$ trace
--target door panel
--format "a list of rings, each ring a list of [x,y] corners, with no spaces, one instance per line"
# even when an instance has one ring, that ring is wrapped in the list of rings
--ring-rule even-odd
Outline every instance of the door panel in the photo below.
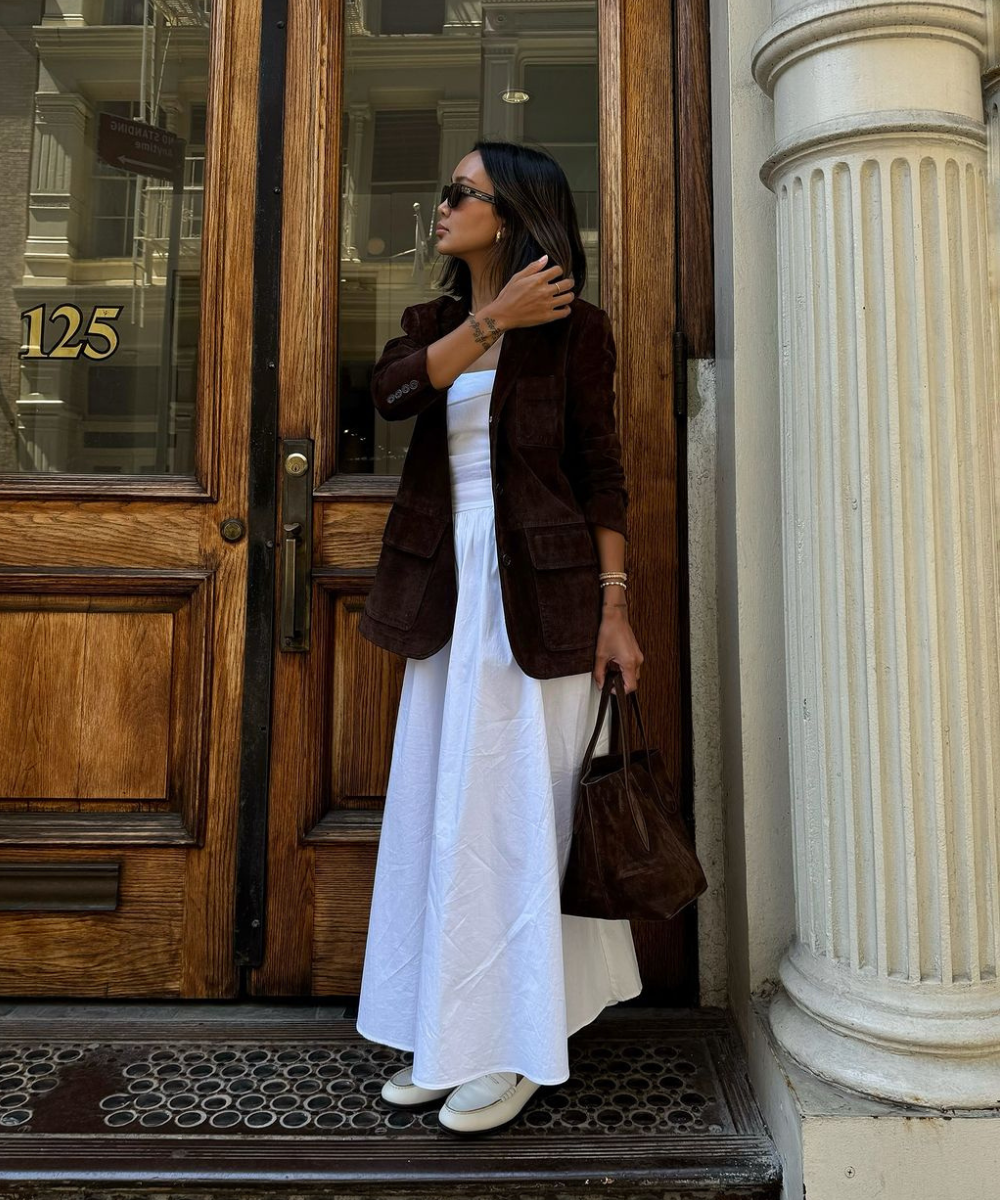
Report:
[[[212,578],[207,572],[160,578],[161,595],[127,594],[119,590],[137,582],[133,574],[88,575],[86,593],[58,591],[58,587],[80,588],[79,577],[52,572],[35,576],[32,585],[49,591],[18,593],[29,579],[0,574],[0,671],[10,681],[0,716],[0,743],[9,750],[0,762],[1,811],[47,812],[173,811],[193,828],[205,798],[201,768],[206,710],[201,693],[206,674],[206,637],[210,621]],[[140,583],[145,590],[156,586],[157,581],[145,574]],[[117,594],[100,595],[101,588],[113,588]]]
[[[189,0],[168,6],[69,0],[58,5],[12,0],[0,12],[0,56],[7,83],[3,97],[5,222],[0,230],[0,329],[9,351],[0,364],[0,504],[0,664],[5,680],[0,789],[0,993],[11,995],[232,997],[238,987],[232,949],[234,859],[246,594],[246,540],[222,537],[225,518],[246,519],[254,204],[225,205],[227,195],[254,196],[259,12],[251,0]]]
[[[610,311],[619,348],[619,419],[629,480],[633,623],[644,651],[643,706],[647,729],[677,779],[683,779],[677,517],[677,439],[673,416],[671,336],[677,324],[671,8],[648,0],[596,0],[591,6],[470,4],[433,10],[389,2],[367,7],[305,0],[289,13],[286,95],[279,431],[283,439],[311,438],[314,443],[311,644],[307,653],[275,653],[271,773],[267,826],[267,885],[261,916],[268,932],[247,986],[255,995],[354,994],[359,988],[382,808],[405,660],[366,643],[357,628],[414,422],[386,422],[374,412],[368,389],[373,365],[407,305],[429,298],[440,270],[433,231],[439,188],[479,135],[538,141],[559,157],[574,187],[590,268],[586,298]],[[647,1001],[693,1002],[696,992],[693,913],[675,923],[634,922]],[[527,92],[529,103],[506,103],[500,93]]]

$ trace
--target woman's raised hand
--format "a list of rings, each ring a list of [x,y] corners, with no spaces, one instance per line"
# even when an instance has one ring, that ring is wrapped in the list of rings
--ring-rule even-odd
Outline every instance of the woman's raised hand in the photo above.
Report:
[[[556,282],[562,271],[561,265],[544,266],[549,256],[545,255],[514,274],[492,302],[486,306],[485,313],[498,321],[501,329],[531,326],[550,322],[571,315],[569,306],[576,294],[571,290],[575,282],[572,277]]]

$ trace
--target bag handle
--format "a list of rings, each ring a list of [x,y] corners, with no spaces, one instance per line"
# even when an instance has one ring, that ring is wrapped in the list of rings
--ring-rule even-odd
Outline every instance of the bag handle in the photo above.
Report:
[[[646,823],[639,804],[633,795],[630,771],[631,747],[629,732],[629,723],[618,693],[613,693],[619,713],[619,725],[621,734],[623,757],[623,771],[626,796],[637,832],[646,851],[650,849],[649,837]],[[620,669],[616,666],[614,672],[624,688],[624,681]]]
[[[615,674],[620,672],[618,665],[609,663],[606,669],[599,707],[594,730],[584,756],[583,765],[584,774],[589,770],[599,734],[602,728],[610,697]]]
[[[612,661],[607,665],[600,703],[594,730],[585,753],[582,771],[584,776],[590,770],[598,736],[602,728],[610,698],[614,696],[619,715],[619,727],[621,732],[623,756],[623,767],[626,795],[634,824],[645,849],[649,849],[648,831],[641,809],[632,793],[630,770],[631,747],[628,735],[628,722],[617,694],[612,692],[612,686],[618,680],[624,688],[624,680],[619,666]],[[645,730],[643,736],[645,742]]]
[[[620,666],[614,660],[610,660],[606,668],[600,703],[593,733],[584,756],[583,769],[584,775],[590,769],[597,740],[603,724],[609,702],[614,697],[619,716],[619,727],[622,732],[626,786],[630,804],[634,811],[631,795],[628,768],[630,764],[631,747],[628,743],[628,719],[617,693],[612,692],[612,686],[618,678],[624,690],[624,680]],[[635,715],[648,761],[649,747],[636,689],[627,695]],[[657,797],[662,807],[672,811],[676,808],[676,799],[672,797],[672,803],[665,804],[654,775],[651,771],[650,776],[653,782]]]
[[[647,755],[647,763],[650,751],[639,704],[637,689],[630,692],[628,696],[642,739],[643,745]],[[661,807],[672,811],[677,808],[676,796],[671,796],[669,802],[665,804],[654,773],[650,772],[650,778],[653,783],[657,798]],[[626,717],[619,704],[619,713],[620,723],[623,727],[626,723]]]

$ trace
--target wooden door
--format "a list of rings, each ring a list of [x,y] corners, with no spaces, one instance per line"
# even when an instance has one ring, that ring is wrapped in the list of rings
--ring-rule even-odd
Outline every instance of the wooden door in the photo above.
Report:
[[[120,0],[5,0],[0,17],[2,200],[0,231],[0,405],[0,679],[0,963],[3,995],[223,997],[237,993],[233,935],[247,568],[248,459],[253,371],[253,276],[259,5],[251,0],[194,0],[151,6]]]
[[[248,988],[258,995],[356,994],[359,989],[382,808],[404,661],[362,640],[357,626],[412,423],[385,423],[373,413],[368,390],[371,369],[406,305],[432,296],[434,208],[442,183],[479,136],[522,138],[551,148],[569,174],[592,262],[587,298],[610,311],[618,342],[618,412],[630,489],[630,609],[644,655],[642,697],[648,732],[685,788],[682,576],[678,535],[679,443],[674,407],[674,341],[682,281],[675,250],[677,176],[674,10],[650,0],[597,0],[591,5],[467,5],[467,26],[450,5],[383,3],[371,6],[303,0],[289,11],[280,323],[280,433],[286,457],[302,452],[308,464],[308,520],[300,486],[293,481],[292,513],[274,512],[275,528],[299,526],[279,575],[311,547],[308,651],[281,649],[281,604],[276,602],[269,804],[254,861],[267,864],[253,938],[247,926]],[[646,1002],[696,1002],[693,908],[671,923],[634,923]],[[514,88],[529,94],[528,105],[506,104],[500,95]],[[686,62],[693,79],[707,85],[703,60]],[[695,254],[706,245],[694,235],[688,248]]]

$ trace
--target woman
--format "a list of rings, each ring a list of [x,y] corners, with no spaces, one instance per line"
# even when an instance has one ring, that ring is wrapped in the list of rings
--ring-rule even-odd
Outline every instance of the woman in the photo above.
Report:
[[[359,1003],[358,1031],[373,1041],[413,1052],[413,1063],[386,1081],[381,1095],[392,1106],[415,1108],[440,1103],[439,1123],[460,1134],[494,1129],[513,1121],[537,1088],[569,1079],[567,1038],[609,1005],[639,994],[641,985],[629,923],[561,915],[559,891],[570,849],[575,795],[609,660],[619,664],[626,693],[636,688],[643,657],[626,616],[625,488],[613,410],[614,343],[606,313],[576,296],[586,281],[586,264],[570,189],[562,169],[549,155],[514,143],[481,140],[457,165],[439,206],[438,251],[449,259],[440,296],[403,313],[404,336],[389,341],[373,373],[372,399],[386,419],[417,417],[360,628],[364,636],[407,657],[395,732]],[[595,753],[608,752],[607,723]]]

